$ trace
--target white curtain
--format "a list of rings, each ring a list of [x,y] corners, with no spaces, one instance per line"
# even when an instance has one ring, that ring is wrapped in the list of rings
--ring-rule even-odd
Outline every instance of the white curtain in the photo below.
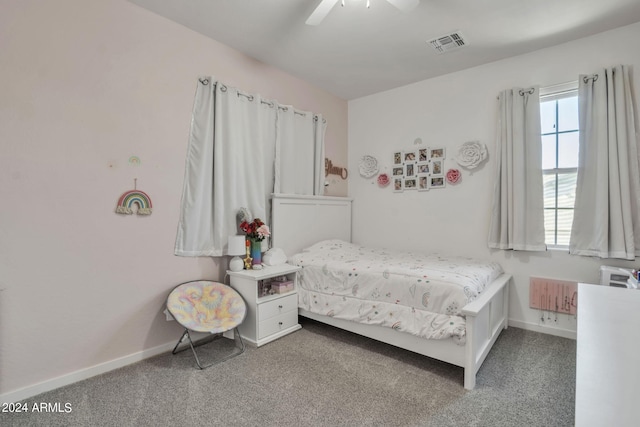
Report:
[[[259,95],[246,95],[211,78],[201,78],[196,93],[187,153],[181,212],[174,254],[185,256],[223,256],[225,252],[228,236],[237,233],[236,213],[240,207],[246,207],[253,215],[267,221],[269,196],[273,189],[273,168],[275,152],[276,112],[273,103],[263,102]]]
[[[617,66],[612,68],[604,69],[591,76],[579,76],[579,119],[580,123],[579,160],[574,218],[570,242],[570,254],[632,260],[640,253],[640,180],[638,150],[638,137],[629,66]]]
[[[322,195],[324,191],[324,170],[322,166],[324,162],[324,135],[326,127],[326,123],[321,115],[296,110],[290,106],[279,105],[277,115],[277,129],[275,178],[274,193],[310,195]]]
[[[499,110],[496,149],[496,170],[492,212],[488,242],[489,248],[535,251],[546,251],[544,228],[541,135],[539,92],[538,88],[522,89],[503,90],[499,96]]]
[[[325,191],[324,182],[325,184],[325,146],[324,141],[327,124],[322,115],[318,114],[314,116],[314,163],[313,167],[314,175],[314,186],[313,195],[323,195]]]
[[[258,95],[245,94],[210,77],[199,78],[193,109],[187,153],[180,215],[174,253],[181,256],[222,256],[226,254],[228,236],[238,234],[236,215],[241,207],[247,208],[254,218],[258,217],[270,224],[270,196],[275,190],[276,164],[284,171],[285,188],[299,194],[314,194],[316,162],[322,164],[323,159],[316,156],[323,144],[324,131],[318,137],[313,113],[296,114],[292,107],[280,108],[276,101],[264,100]],[[276,156],[276,141],[278,141],[280,157]],[[298,189],[297,182],[305,184]],[[287,118],[288,111],[293,118]]]

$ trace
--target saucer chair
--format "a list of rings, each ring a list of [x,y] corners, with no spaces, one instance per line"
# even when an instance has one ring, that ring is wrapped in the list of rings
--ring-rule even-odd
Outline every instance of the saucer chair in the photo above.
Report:
[[[185,330],[172,352],[172,354],[187,350],[188,346],[178,350],[179,345],[186,340],[194,355],[198,368],[203,369],[224,361],[243,353],[246,347],[237,328],[246,317],[246,306],[244,300],[233,288],[218,282],[203,280],[182,283],[172,290],[167,299],[167,309],[179,324],[183,326]],[[240,347],[236,343],[234,352],[205,365],[201,363],[195,348],[221,337],[223,333],[231,330],[234,330],[234,342],[236,337],[239,339]],[[211,333],[213,337],[208,337],[194,343],[189,332]]]

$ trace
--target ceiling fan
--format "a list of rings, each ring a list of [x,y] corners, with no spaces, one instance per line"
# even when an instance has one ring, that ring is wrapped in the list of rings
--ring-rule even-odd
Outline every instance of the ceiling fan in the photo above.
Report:
[[[339,0],[322,0],[308,18],[305,23],[308,25],[319,25]],[[419,0],[385,0],[403,12],[407,12],[413,9],[419,4]],[[341,0],[343,7],[345,0]],[[369,7],[369,0],[367,0],[367,7]]]

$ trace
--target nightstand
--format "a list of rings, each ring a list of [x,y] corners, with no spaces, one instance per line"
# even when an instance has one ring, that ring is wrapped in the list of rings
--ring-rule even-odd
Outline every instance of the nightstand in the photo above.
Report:
[[[243,339],[257,347],[268,343],[301,328],[298,322],[298,315],[297,274],[302,268],[286,264],[274,266],[266,266],[261,270],[226,271],[230,278],[230,285],[243,296],[247,307],[247,314],[245,320],[239,327]],[[277,278],[285,278],[293,284],[292,289],[281,293],[274,293],[264,292],[265,288]]]

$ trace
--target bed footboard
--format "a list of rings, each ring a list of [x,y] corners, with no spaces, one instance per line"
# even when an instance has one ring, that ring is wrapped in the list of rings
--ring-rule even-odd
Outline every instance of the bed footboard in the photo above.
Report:
[[[409,334],[399,333],[392,329],[376,325],[364,324],[317,314],[299,308],[299,315],[405,349],[464,368],[464,388],[470,390],[475,387],[477,373],[479,369],[493,345],[502,330],[507,328],[508,310],[508,285],[511,279],[511,275],[503,274],[488,286],[482,293],[479,298],[463,307],[462,313],[466,315],[466,342],[464,346],[456,345],[452,339],[440,340],[427,340]]]
[[[509,283],[512,276],[504,274],[490,284],[477,299],[463,307],[462,312],[466,317],[466,334],[467,340],[465,348],[464,388],[470,390],[475,387],[477,373],[479,369],[502,330],[507,328],[508,318],[509,292]]]

